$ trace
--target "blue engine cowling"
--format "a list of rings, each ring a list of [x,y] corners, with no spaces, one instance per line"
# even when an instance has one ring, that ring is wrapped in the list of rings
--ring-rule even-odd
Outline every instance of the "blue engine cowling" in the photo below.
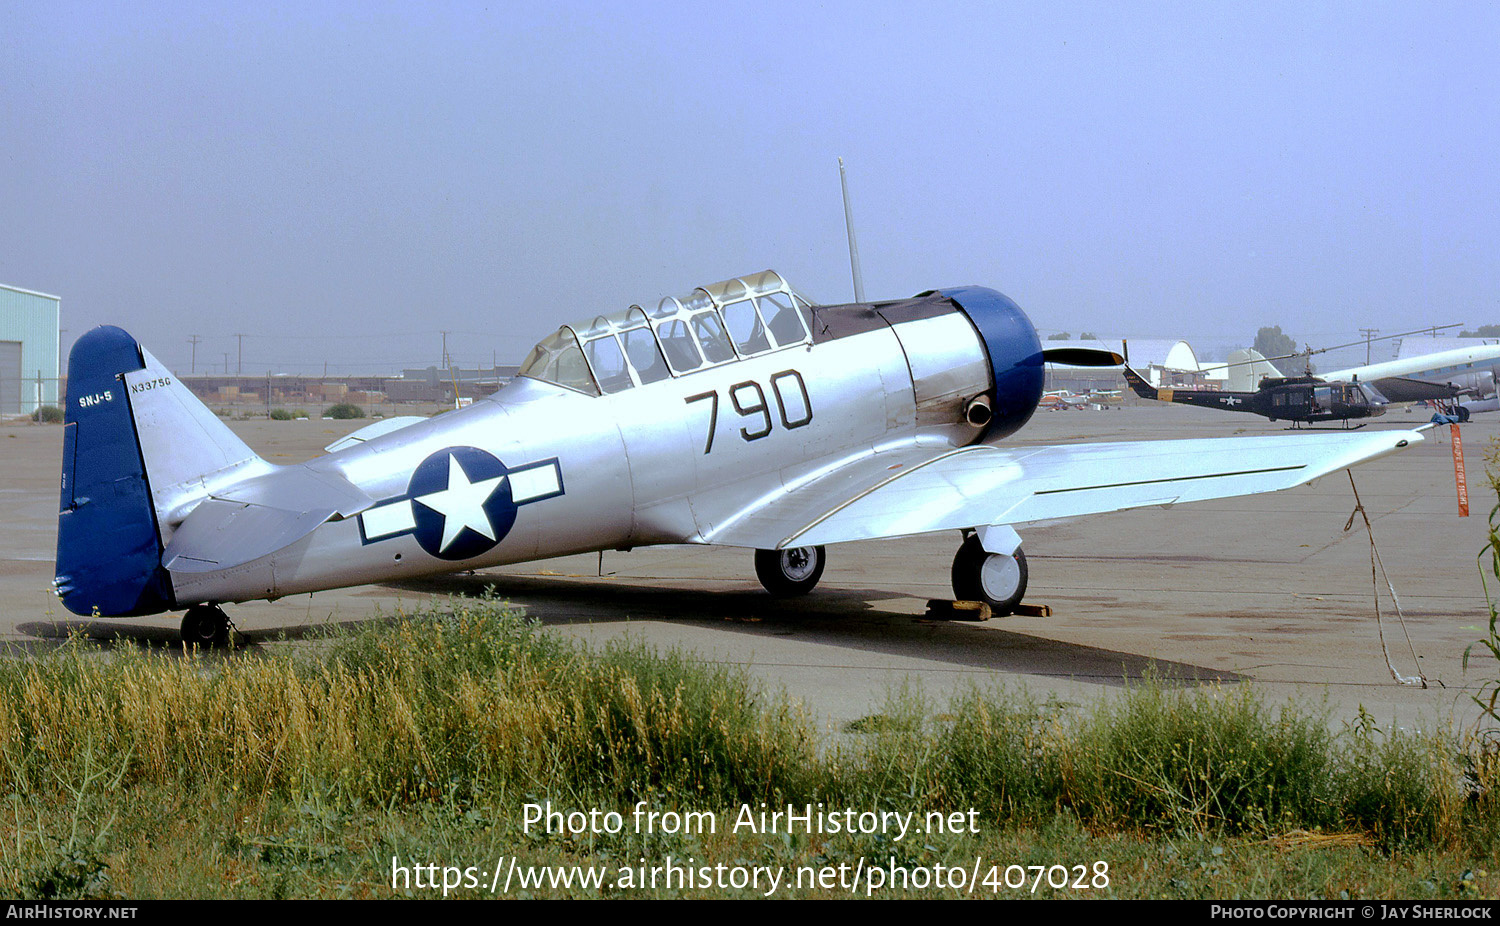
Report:
[[[969,286],[939,291],[941,295],[952,300],[964,312],[981,336],[989,359],[993,386],[992,417],[980,439],[984,441],[999,440],[1019,430],[1030,418],[1039,404],[1044,386],[1044,363],[1041,343],[1031,321],[1014,301],[997,291],[985,287]]]

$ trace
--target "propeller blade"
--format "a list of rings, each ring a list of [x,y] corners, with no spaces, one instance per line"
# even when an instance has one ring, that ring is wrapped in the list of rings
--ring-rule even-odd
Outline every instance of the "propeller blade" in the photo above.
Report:
[[[1107,367],[1118,366],[1124,363],[1124,358],[1119,354],[1106,350],[1072,347],[1053,347],[1043,349],[1044,361],[1082,367]]]

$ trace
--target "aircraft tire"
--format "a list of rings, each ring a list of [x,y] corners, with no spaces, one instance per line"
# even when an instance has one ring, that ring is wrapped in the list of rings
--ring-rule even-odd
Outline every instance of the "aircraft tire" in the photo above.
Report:
[[[761,583],[774,597],[793,597],[807,594],[817,585],[826,564],[826,554],[823,546],[779,550],[757,550],[755,556],[755,569]]]
[[[1003,616],[1011,614],[1024,597],[1029,579],[1029,572],[1024,552],[1018,547],[1012,555],[990,554],[984,550],[977,535],[970,535],[958,550],[952,566],[952,583],[955,596],[958,600],[986,602],[994,616]]]
[[[228,645],[230,629],[228,617],[218,605],[198,605],[188,609],[183,618],[181,629],[182,642],[186,645],[206,648],[221,648]]]

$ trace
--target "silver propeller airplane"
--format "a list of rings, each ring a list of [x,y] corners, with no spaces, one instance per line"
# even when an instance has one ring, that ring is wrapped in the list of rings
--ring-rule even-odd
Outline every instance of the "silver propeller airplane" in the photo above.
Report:
[[[770,270],[560,329],[533,348],[517,378],[489,398],[433,418],[381,421],[333,445],[327,454],[297,465],[272,465],[256,455],[127,332],[106,325],[79,338],[70,355],[55,588],[72,613],[102,617],[186,611],[181,631],[188,642],[221,643],[229,632],[223,604],[588,552],[658,544],[718,544],[753,549],[756,572],[771,594],[808,593],[824,572],[826,544],[948,530],[963,532],[951,574],[955,595],[1009,614],[1026,593],[1028,570],[1016,524],[1286,489],[1422,441],[1414,431],[1005,447],[1002,441],[1026,424],[1042,398],[1044,358],[1072,364],[1119,364],[1113,352],[1043,346],[1018,305],[994,290],[966,286],[885,302],[814,306]]]

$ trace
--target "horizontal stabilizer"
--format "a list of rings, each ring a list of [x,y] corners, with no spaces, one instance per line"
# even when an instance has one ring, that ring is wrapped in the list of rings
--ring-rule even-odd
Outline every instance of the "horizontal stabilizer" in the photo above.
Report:
[[[173,572],[212,572],[248,563],[290,546],[329,520],[352,516],[374,504],[368,495],[335,473],[317,470],[304,464],[288,467],[245,481],[213,496],[196,507],[173,534],[162,555],[163,566]]]
[[[303,464],[279,468],[269,473],[237,483],[213,495],[219,499],[295,511],[325,509],[346,518],[371,506],[374,502],[367,494],[337,473]]]
[[[163,564],[171,572],[211,572],[251,562],[285,547],[309,534],[330,516],[326,511],[297,512],[213,499],[209,499],[198,506],[177,532],[163,553]]]
[[[326,446],[324,450],[330,454],[361,444],[375,438],[430,419],[422,416],[400,416],[380,420],[359,429]]]

